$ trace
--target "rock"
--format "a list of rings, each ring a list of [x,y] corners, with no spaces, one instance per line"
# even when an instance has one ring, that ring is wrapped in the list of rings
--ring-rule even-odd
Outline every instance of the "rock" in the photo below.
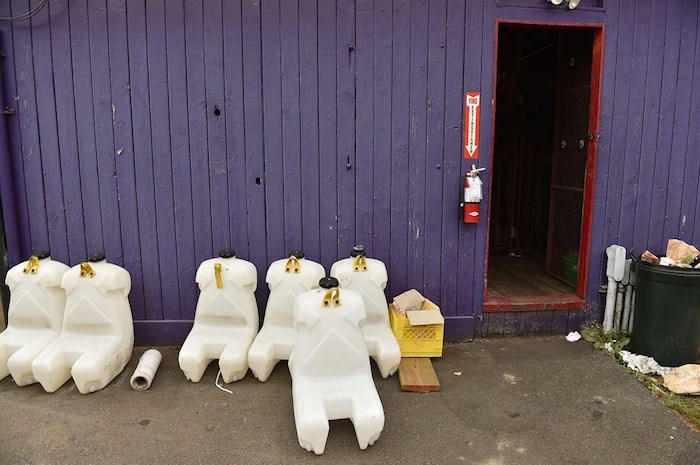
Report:
[[[700,395],[700,365],[696,364],[687,364],[674,369],[670,373],[664,377],[664,386],[675,393],[680,394]]]

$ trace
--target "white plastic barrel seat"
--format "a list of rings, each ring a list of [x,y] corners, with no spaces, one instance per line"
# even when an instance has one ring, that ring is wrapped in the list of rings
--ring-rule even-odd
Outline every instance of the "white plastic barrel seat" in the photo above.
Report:
[[[388,278],[386,267],[380,260],[367,258],[363,247],[359,245],[354,247],[350,258],[341,259],[332,265],[330,275],[338,279],[341,288],[354,290],[360,293],[364,299],[367,313],[367,319],[362,328],[370,355],[376,362],[382,377],[386,378],[395,373],[401,360],[401,352],[400,347],[391,329],[389,319],[388,306],[384,292]]]
[[[28,260],[11,268],[6,275],[6,282],[11,292],[7,329],[0,334],[0,380],[10,374],[17,385],[24,386],[35,382],[31,368],[32,362],[51,341],[58,337],[61,331],[66,298],[64,290],[60,286],[63,275],[70,268],[61,262],[52,260],[48,252],[38,252]]]
[[[366,317],[364,302],[360,294],[351,290],[337,289],[338,281],[333,278],[323,278],[320,283],[321,289],[309,291],[297,297],[294,308],[294,322],[298,332],[298,338],[289,361],[289,367],[292,378],[292,392],[295,422],[299,444],[304,448],[319,455],[324,452],[329,430],[329,420],[349,418],[354,426],[359,447],[364,450],[378,439],[384,426],[384,411],[372,377],[369,356],[360,326]]]
[[[264,322],[248,353],[248,362],[251,370],[256,378],[262,382],[266,381],[277,363],[281,360],[288,360],[293,348],[296,338],[296,330],[293,325],[293,310],[295,299],[299,294],[318,287],[319,280],[326,275],[322,265],[306,259],[304,253],[298,249],[289,253],[289,258],[275,261],[271,264],[267,272],[266,279],[270,292],[265,312]]]
[[[133,347],[134,337],[132,316],[128,298],[131,286],[131,280],[128,271],[121,267],[107,262],[103,253],[90,254],[89,260],[73,267],[63,275],[62,285],[67,297],[62,332],[32,363],[33,374],[47,392],[54,392],[72,377],[79,391],[84,394],[102,389],[120,373],[129,361]]]
[[[188,380],[199,382],[209,364],[215,359],[219,359],[219,365],[224,382],[229,383],[243,378],[248,370],[247,353],[258,329],[259,319],[256,300],[254,294],[257,284],[257,270],[252,263],[235,257],[235,251],[228,249],[223,249],[218,257],[201,262],[196,274],[196,280],[201,291],[197,304],[193,327],[179,353],[179,365]]]

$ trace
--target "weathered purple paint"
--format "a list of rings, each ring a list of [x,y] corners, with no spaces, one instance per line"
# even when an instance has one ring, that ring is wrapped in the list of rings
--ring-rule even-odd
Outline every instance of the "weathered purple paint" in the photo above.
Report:
[[[18,205],[16,197],[15,178],[13,175],[13,167],[19,163],[12,158],[12,153],[10,150],[8,132],[6,121],[9,115],[0,115],[0,166],[4,167],[0,171],[0,199],[3,199],[2,207],[6,241],[10,244],[20,244],[20,249],[22,245],[22,236],[19,230],[19,220],[17,215]],[[14,108],[6,99],[4,92],[5,89],[3,71],[0,69],[0,109]],[[19,250],[8,250],[8,260],[12,263],[20,259],[21,255]],[[0,34],[0,50],[2,50],[3,44],[2,36]]]
[[[137,201],[136,175],[135,170],[133,128],[131,110],[132,106],[129,69],[129,46],[127,34],[127,21],[125,0],[111,2],[108,4],[109,54],[112,103],[114,104],[113,123],[114,146],[116,157],[116,174],[118,182],[118,198],[120,226],[122,241],[123,266],[130,270],[141,270],[141,250],[139,242],[132,239],[139,237],[139,213]],[[144,280],[132,280],[131,292],[129,297],[133,307],[142,312],[145,307]],[[71,263],[75,263],[83,259],[86,253],[84,241],[75,253],[71,252]],[[79,188],[80,183],[74,183],[79,187],[74,197],[77,207],[82,205]],[[82,228],[82,219],[78,217],[78,227]],[[74,124],[73,119],[67,119],[68,124]],[[74,101],[71,97],[69,105],[74,106]],[[72,98],[72,87],[68,87],[69,92]],[[69,229],[69,237],[80,232],[72,233]],[[65,45],[61,45],[61,49],[66,49]],[[64,157],[72,161],[73,157]],[[62,40],[61,44],[68,43]],[[75,141],[75,135],[71,140]]]
[[[389,287],[390,296],[397,287],[393,284],[399,282],[407,286],[408,266],[407,260],[409,227],[408,220],[408,206],[407,201],[409,193],[408,173],[409,151],[408,147],[410,122],[409,113],[409,106],[410,38],[410,2],[405,0],[393,1],[392,97],[391,112],[392,120],[391,133],[392,150],[391,165],[387,167],[387,177],[391,179],[391,220],[389,233],[391,238],[390,257],[387,266],[390,278]]]
[[[170,152],[172,156],[172,186],[178,186],[173,190],[174,225],[176,256],[177,269],[172,270],[173,273],[193,276],[197,266],[193,244],[194,238],[192,192],[192,179],[190,167],[190,144],[188,128],[187,99],[187,62],[182,58],[186,56],[186,48],[183,17],[185,7],[180,3],[172,3],[165,10],[167,53],[167,67],[170,137]],[[179,307],[171,308],[169,319],[178,320],[193,319],[194,312],[191,307],[180,304]],[[196,299],[196,286],[178,286],[179,302],[190,302]],[[240,43],[238,39],[230,43]]]
[[[54,0],[29,22],[0,23],[6,57],[2,62],[3,89],[16,114],[6,119],[9,156],[2,159],[3,205],[12,264],[19,262],[33,248],[51,247],[54,256],[75,265],[91,252],[103,248],[111,261],[127,267],[132,276],[131,302],[140,343],[175,343],[182,340],[193,317],[198,292],[193,278],[197,265],[227,245],[258,266],[260,308],[265,308],[265,267],[294,247],[328,267],[360,242],[389,266],[389,297],[415,286],[442,306],[448,338],[467,338],[479,334],[561,332],[598,313],[605,246],[617,242],[635,250],[662,250],[669,236],[700,243],[700,157],[695,156],[700,136],[700,80],[698,4],[695,0],[608,2],[584,0],[574,12],[539,0],[442,0],[234,1]],[[496,21],[603,26],[605,33],[599,140],[586,310],[482,315],[488,222],[467,226],[460,222],[458,206],[459,179],[470,163],[461,158],[462,92],[479,91],[482,97],[480,167],[491,165]],[[1,3],[0,15],[26,12],[28,0]],[[14,197],[6,195],[10,170]]]
[[[337,90],[337,80],[333,78],[336,74],[337,67],[336,58],[336,42],[337,26],[335,20],[337,7],[334,2],[318,2],[318,57],[319,121],[319,157],[320,183],[319,187],[320,197],[320,236],[321,242],[320,261],[327,269],[338,256],[337,246],[338,232],[338,221],[337,210],[338,206],[337,185],[337,168],[340,162],[337,156],[328,156],[328,154],[336,154],[336,133],[338,125],[337,109],[338,105],[336,100]],[[324,22],[323,18],[333,19]],[[269,256],[271,262],[274,256]]]

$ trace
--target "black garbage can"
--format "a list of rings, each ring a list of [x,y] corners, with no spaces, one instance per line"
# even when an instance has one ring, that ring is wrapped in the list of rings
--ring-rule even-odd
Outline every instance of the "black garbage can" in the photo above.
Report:
[[[653,357],[660,365],[673,367],[697,362],[700,348],[700,270],[675,268],[651,264],[636,259],[634,263],[636,274],[634,317],[630,346],[632,352]]]

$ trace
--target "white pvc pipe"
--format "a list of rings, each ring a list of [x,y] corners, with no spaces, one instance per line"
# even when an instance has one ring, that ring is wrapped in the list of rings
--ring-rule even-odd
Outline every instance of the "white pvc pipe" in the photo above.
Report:
[[[155,349],[149,349],[141,356],[137,367],[130,381],[131,386],[134,390],[141,391],[148,390],[160,364],[162,359],[161,353]]]
[[[624,294],[625,286],[618,282],[617,287],[616,304],[615,306],[613,328],[617,331],[621,330],[621,324],[623,309]]]
[[[636,292],[636,290],[633,286],[632,291],[631,306],[630,317],[628,326],[628,330],[629,334],[632,334],[633,328],[635,308]]]
[[[605,312],[603,324],[603,329],[605,333],[607,333],[612,330],[613,326],[615,303],[616,303],[617,283],[612,277],[609,277],[608,281],[606,301]]]
[[[631,304],[633,287],[630,283],[626,287],[624,303],[623,319],[622,321],[621,330],[629,332],[630,330],[630,320]]]

